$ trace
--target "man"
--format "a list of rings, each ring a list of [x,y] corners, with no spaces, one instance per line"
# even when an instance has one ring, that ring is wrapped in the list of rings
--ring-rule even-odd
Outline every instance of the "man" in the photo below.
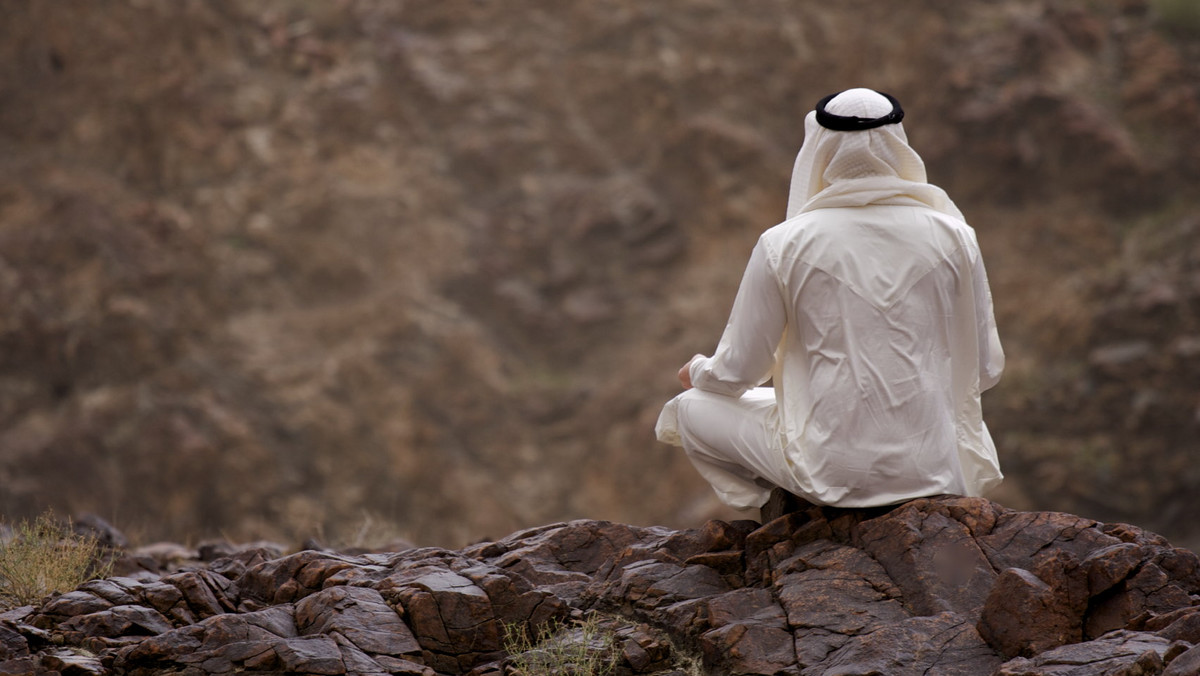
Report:
[[[712,357],[696,355],[678,373],[685,391],[665,405],[656,429],[659,440],[681,446],[724,503],[741,510],[762,507],[775,485],[816,504],[850,507],[880,506],[935,494],[979,495],[1002,481],[995,448],[981,414],[980,394],[998,381],[1005,362],[994,323],[991,295],[975,234],[946,193],[927,182],[923,161],[908,144],[901,122],[904,114],[895,98],[867,89],[853,89],[824,98],[805,119],[805,139],[794,166],[786,221],[764,232],[753,250],[725,330]],[[774,388],[757,387],[773,377]]]

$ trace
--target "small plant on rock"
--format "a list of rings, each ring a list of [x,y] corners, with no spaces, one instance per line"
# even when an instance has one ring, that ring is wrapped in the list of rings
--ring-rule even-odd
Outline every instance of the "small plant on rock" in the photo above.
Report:
[[[504,650],[508,653],[510,667],[523,676],[540,676],[550,674],[565,676],[608,676],[615,668],[615,633],[610,629],[602,625],[599,616],[593,615],[583,621],[563,622],[552,620],[540,626],[532,635],[522,624],[505,624],[504,629]]]
[[[63,525],[48,512],[31,521],[23,521],[13,526],[10,533],[0,541],[0,608],[11,607],[34,603],[50,594],[72,590],[87,580],[105,576],[111,568],[111,563],[101,563],[99,559],[104,550],[94,537],[80,535],[73,532],[69,523]]]

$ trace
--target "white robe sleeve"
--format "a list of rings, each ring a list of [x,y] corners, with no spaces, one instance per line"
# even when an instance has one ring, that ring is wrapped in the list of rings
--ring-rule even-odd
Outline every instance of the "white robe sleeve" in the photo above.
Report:
[[[698,389],[737,398],[750,388],[761,384],[769,378],[775,362],[775,353],[783,334],[787,315],[779,281],[771,266],[766,243],[761,238],[752,253],[739,288],[728,323],[714,355],[709,358],[697,358],[688,366],[693,386]]]
[[[980,391],[986,391],[998,383],[1005,365],[1005,357],[1001,346],[994,316],[993,302],[982,257],[976,250],[973,274],[974,289],[979,349]]]

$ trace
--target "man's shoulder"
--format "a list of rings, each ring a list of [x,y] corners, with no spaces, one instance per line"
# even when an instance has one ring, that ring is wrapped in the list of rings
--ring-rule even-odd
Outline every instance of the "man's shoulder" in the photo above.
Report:
[[[839,231],[845,226],[856,222],[873,223],[936,222],[944,228],[974,233],[973,228],[959,217],[924,205],[905,205],[873,204],[872,205],[820,208],[798,214],[769,228],[763,233],[763,237],[776,239],[793,237],[801,233],[812,234],[828,230]]]
[[[800,213],[777,224],[764,231],[761,238],[770,242],[789,241],[817,234],[830,230],[836,231],[851,221],[860,220],[869,220],[872,206],[861,207],[840,207],[822,208]]]

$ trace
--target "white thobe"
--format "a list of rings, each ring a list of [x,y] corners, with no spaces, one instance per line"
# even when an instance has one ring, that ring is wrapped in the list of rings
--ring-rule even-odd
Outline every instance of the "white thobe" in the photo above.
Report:
[[[724,333],[712,358],[696,358],[689,367],[693,387],[665,405],[657,427],[659,440],[683,446],[693,463],[725,503],[741,509],[762,506],[773,484],[818,504],[852,507],[884,505],[933,494],[979,495],[1002,480],[994,444],[982,417],[980,394],[998,381],[1004,365],[986,275],[974,230],[953,215],[915,204],[871,204],[866,206],[810,209],[764,232],[753,250]],[[773,376],[774,389],[757,387]]]

